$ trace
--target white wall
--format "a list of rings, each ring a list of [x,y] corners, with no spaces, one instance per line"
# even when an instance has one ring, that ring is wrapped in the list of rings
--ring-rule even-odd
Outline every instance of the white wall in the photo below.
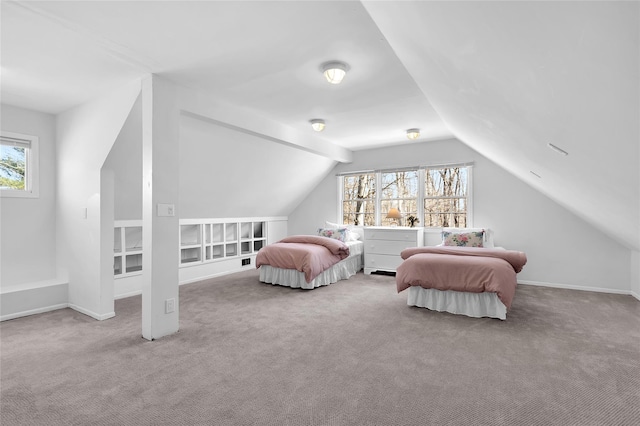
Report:
[[[142,100],[139,96],[123,126],[103,166],[101,179],[113,179],[113,212],[111,213],[116,221],[135,220],[142,222]],[[136,275],[120,276],[114,280],[114,295],[116,299],[142,293],[142,277],[140,273]]]
[[[337,188],[336,173],[361,170],[473,161],[473,194],[474,226],[494,228],[496,244],[507,248],[527,252],[528,262],[518,279],[525,282],[614,291],[629,292],[631,279],[631,252],[626,248],[573,214],[457,140],[452,140],[400,145],[396,147],[356,151],[352,164],[338,164],[334,169],[289,216],[289,233],[294,234],[305,234],[312,233],[327,220],[338,221]]]
[[[335,165],[335,161],[320,155],[282,144],[251,134],[228,128],[207,120],[182,115],[180,125],[180,218],[217,218],[285,216],[301,202],[309,191],[317,185]]]
[[[39,181],[40,189],[38,198],[0,198],[0,241],[1,247],[0,274],[0,288],[17,287],[35,282],[52,280],[56,278],[56,164],[55,116],[2,104],[0,108],[2,130],[12,132],[37,136],[39,140],[40,174]]]
[[[404,66],[453,135],[603,232],[612,236],[631,250],[640,250],[640,90],[640,3],[625,1],[529,1],[507,2],[413,1],[397,2],[365,1],[364,6]],[[546,143],[553,143],[568,152],[568,156],[559,155],[548,148]],[[535,178],[529,171],[537,172],[543,179]]]
[[[71,307],[95,318],[102,319],[113,316],[113,255],[101,249],[101,243],[106,244],[103,237],[113,239],[113,223],[101,223],[101,209],[113,209],[113,199],[101,201],[101,168],[129,113],[140,92],[140,81],[136,81],[101,98],[74,108],[57,116],[57,137],[58,157],[57,182],[58,199],[57,206],[57,243],[59,276],[67,276],[69,281],[69,302]],[[110,225],[112,231],[107,234]],[[108,245],[114,247],[112,241]]]
[[[140,96],[134,105],[119,134],[105,162],[103,167],[114,171],[114,214],[115,220],[142,220],[142,107]]]

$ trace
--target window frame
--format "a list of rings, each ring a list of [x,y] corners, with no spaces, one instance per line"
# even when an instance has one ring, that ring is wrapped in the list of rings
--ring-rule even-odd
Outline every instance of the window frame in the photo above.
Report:
[[[374,207],[374,222],[379,224],[379,210],[377,206],[379,202],[379,194],[380,176],[374,171],[361,171],[363,172],[358,172],[342,174],[338,176],[338,184],[339,204],[338,208],[339,212],[340,222],[344,222],[344,211],[343,207],[345,201],[356,202],[360,200],[373,203]],[[374,175],[374,198],[366,198],[350,200],[344,200],[344,178],[350,176],[368,175],[370,174]],[[363,222],[366,222],[366,211],[363,215]],[[362,226],[363,227],[368,225],[357,225],[358,227]]]
[[[404,201],[412,201],[413,197],[383,198],[383,191],[382,182],[384,174],[415,172],[417,181],[416,194],[415,200],[416,206],[416,210],[415,214],[419,217],[421,208],[418,204],[420,199],[420,191],[425,186],[421,183],[423,179],[424,175],[422,170],[418,168],[402,168],[404,169],[382,170],[377,173],[377,178],[380,182],[379,187],[380,188],[376,206],[377,206],[378,214],[376,215],[378,219],[376,223],[381,224],[380,226],[390,226],[388,225],[382,225],[385,218],[383,212],[383,203],[387,202],[391,205],[397,204],[399,206]],[[407,212],[405,211],[401,213],[407,214],[407,213],[411,214],[414,212]],[[399,225],[404,226],[401,221]]]
[[[465,199],[466,203],[466,228],[473,227],[473,223],[472,180],[472,176],[473,164],[454,164],[450,165],[442,165],[425,167],[423,170],[422,184],[426,186],[426,174],[428,170],[434,170],[460,168],[466,168],[467,181],[466,184],[467,197],[450,197],[446,196],[440,197],[426,197],[426,187],[423,187],[422,192],[422,208],[421,219],[424,223],[426,213],[424,207],[427,200],[432,199]],[[428,229],[436,229],[443,228],[442,226],[430,227],[432,226],[423,226]]]
[[[429,170],[448,168],[467,168],[467,195],[466,200],[467,208],[466,227],[473,227],[473,169],[474,163],[470,162],[467,163],[457,163],[432,165],[412,167],[405,167],[392,169],[370,170],[350,172],[346,172],[337,174],[338,186],[338,216],[340,223],[344,223],[344,214],[343,210],[344,194],[344,178],[348,176],[355,176],[363,174],[375,174],[376,185],[375,204],[375,226],[382,226],[381,201],[388,200],[382,198],[381,190],[382,174],[388,173],[414,171],[418,171],[418,195],[416,199],[417,207],[417,215],[421,222],[416,226],[429,230],[435,230],[442,229],[442,226],[424,226],[425,212],[424,205],[427,198],[425,185],[426,179],[426,171]]]
[[[25,190],[6,188],[0,189],[0,198],[39,198],[39,138],[36,136],[4,131],[0,131],[0,140],[15,140],[30,144],[25,153]]]

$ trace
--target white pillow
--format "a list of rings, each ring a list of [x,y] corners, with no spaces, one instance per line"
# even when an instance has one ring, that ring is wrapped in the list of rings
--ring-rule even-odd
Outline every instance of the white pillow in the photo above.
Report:
[[[347,236],[346,241],[356,241],[360,239],[360,235],[352,230],[353,226],[354,225],[346,224],[348,225],[333,223],[334,222],[325,221],[325,226],[326,228],[337,229],[346,229],[347,231]]]

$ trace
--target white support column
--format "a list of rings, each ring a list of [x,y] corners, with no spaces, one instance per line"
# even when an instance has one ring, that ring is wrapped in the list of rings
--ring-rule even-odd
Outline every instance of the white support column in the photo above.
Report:
[[[177,332],[179,328],[179,311],[178,240],[179,223],[178,219],[179,173],[179,112],[176,99],[176,88],[172,83],[155,75],[151,75],[143,80],[142,88],[143,128],[143,247],[142,334],[145,339],[153,340]],[[174,205],[173,216],[157,216],[157,203]],[[165,308],[168,300],[173,300],[174,312],[167,313]]]

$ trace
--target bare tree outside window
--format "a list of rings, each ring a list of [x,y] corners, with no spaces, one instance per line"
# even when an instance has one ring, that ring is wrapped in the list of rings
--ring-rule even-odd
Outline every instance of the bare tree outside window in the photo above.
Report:
[[[410,171],[385,172],[381,173],[381,194],[380,201],[381,223],[384,227],[396,224],[395,219],[390,219],[386,217],[391,208],[397,208],[400,212],[402,217],[397,224],[401,226],[407,225],[406,218],[410,215],[417,216],[418,205],[417,201],[418,197],[418,185],[419,181],[417,169]]]
[[[375,183],[376,177],[374,173],[353,175],[343,177],[343,224],[352,224],[358,226],[371,226],[375,225],[375,202],[376,192]]]
[[[389,170],[341,176],[342,182],[342,215],[343,223],[358,226],[393,225],[410,226],[408,219],[411,215],[413,224],[426,227],[469,227],[469,192],[471,165],[432,168],[417,168],[413,170]],[[398,209],[401,215],[400,219],[386,218],[392,208]]]
[[[424,226],[431,227],[467,227],[468,195],[468,171],[467,167],[453,167],[451,168],[429,169],[425,170]]]

